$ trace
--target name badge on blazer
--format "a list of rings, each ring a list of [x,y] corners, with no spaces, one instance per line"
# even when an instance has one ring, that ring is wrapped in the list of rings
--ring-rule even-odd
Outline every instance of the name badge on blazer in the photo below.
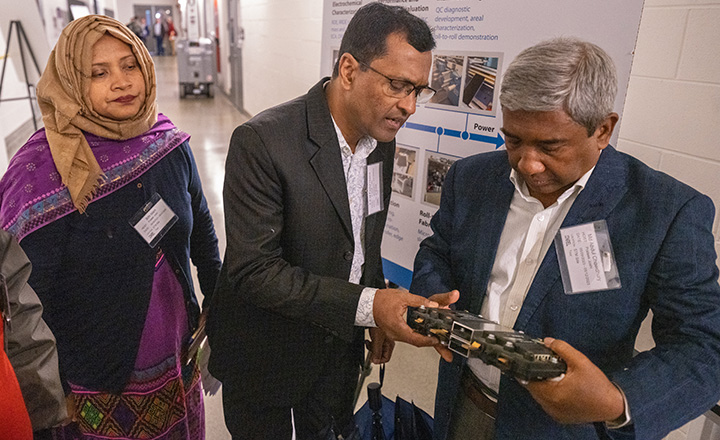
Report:
[[[155,193],[131,219],[130,223],[133,227],[150,246],[151,248],[155,247],[167,232],[177,222],[178,217],[166,203],[162,199],[159,194]]]
[[[609,234],[606,221],[600,220],[592,222],[560,229],[554,240],[565,293],[570,294],[616,289],[622,287]]]
[[[366,199],[367,205],[367,216],[374,214],[383,210],[384,209],[383,190],[383,180],[382,161],[380,162],[372,163],[367,166],[366,176],[367,188],[367,195]]]

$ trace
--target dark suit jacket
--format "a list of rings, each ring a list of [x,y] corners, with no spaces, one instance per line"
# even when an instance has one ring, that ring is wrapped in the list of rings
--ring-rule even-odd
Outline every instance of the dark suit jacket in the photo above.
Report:
[[[362,358],[363,329],[354,326],[357,304],[364,286],[384,287],[380,248],[391,190],[390,185],[395,143],[380,143],[368,158],[368,164],[383,161],[384,210],[365,219],[365,261],[362,285],[348,283],[354,246],[349,206],[340,148],[323,89],[324,79],[302,97],[263,112],[236,129],[232,137],[227,160],[224,195],[227,248],[214,303],[211,309],[208,329],[212,348],[210,370],[222,381],[233,380],[251,399],[273,405],[288,405],[305,395],[329,358],[341,350],[354,350],[359,363]]]
[[[566,341],[585,354],[626,392],[633,425],[619,430],[606,430],[603,425],[561,425],[554,422],[520,385],[504,376],[501,382],[496,437],[500,439],[597,439],[596,427],[612,438],[656,439],[709,409],[720,397],[720,291],[712,231],[714,209],[710,199],[687,186],[608,146],[603,152],[584,190],[580,193],[563,222],[563,227],[606,219],[622,284],[619,289],[570,295],[564,293],[554,244],[548,250],[526,297],[514,327],[536,337],[552,336]],[[457,307],[479,314],[500,237],[514,190],[509,178],[510,169],[505,151],[473,156],[456,162],[444,181],[441,205],[431,223],[434,234],[423,242],[415,261],[412,292],[426,295],[458,288],[461,294]],[[463,364],[457,355],[452,365],[442,361],[436,403],[436,438],[445,438]],[[650,308],[653,312],[653,334],[657,347],[633,358],[634,343],[640,325]]]

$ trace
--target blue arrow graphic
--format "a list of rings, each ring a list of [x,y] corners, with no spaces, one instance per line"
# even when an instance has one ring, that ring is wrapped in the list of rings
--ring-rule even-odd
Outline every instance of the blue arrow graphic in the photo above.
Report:
[[[495,145],[496,150],[505,144],[504,140],[498,132],[496,137],[464,132],[440,127],[429,126],[428,125],[410,122],[406,122],[404,126],[409,129],[423,131],[431,133],[435,133],[441,136],[444,135],[463,139],[464,140],[470,140],[487,143]]]
[[[436,133],[436,127],[415,123],[410,122],[406,122],[405,127],[416,130],[424,131],[434,133]]]
[[[448,129],[444,129],[444,134],[447,136],[455,137],[460,138],[461,136],[461,131],[457,130]]]
[[[486,143],[495,144],[495,148],[497,149],[504,145],[504,140],[498,132],[496,137],[481,135],[472,133],[468,136],[472,140]]]

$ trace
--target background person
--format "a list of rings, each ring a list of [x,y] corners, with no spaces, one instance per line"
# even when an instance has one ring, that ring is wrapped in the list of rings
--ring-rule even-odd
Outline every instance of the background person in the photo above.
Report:
[[[190,271],[190,257],[197,268],[203,294],[211,296],[220,266],[215,233],[186,133],[179,131],[165,116],[157,114],[155,74],[151,57],[139,39],[125,25],[104,16],[88,16],[72,21],[63,31],[38,85],[38,98],[45,125],[16,153],[0,183],[0,218],[2,227],[18,237],[34,268],[29,282],[45,305],[45,319],[57,338],[62,383],[71,403],[74,423],[61,430],[70,438],[113,438],[199,439],[204,437],[204,410],[198,367],[181,359],[189,338],[198,325],[199,313]],[[173,225],[170,220],[165,204],[178,219]]]
[[[167,28],[165,23],[162,17],[157,16],[155,22],[153,26],[153,34],[155,38],[156,44],[156,54],[160,56],[165,56],[164,45],[164,40],[166,36],[167,32]]]
[[[235,439],[291,439],[294,424],[298,440],[311,439],[333,419],[341,429],[350,422],[353,410],[353,396],[363,355],[364,328],[371,327],[373,362],[389,361],[395,339],[419,345],[436,345],[436,340],[413,333],[402,318],[406,307],[431,303],[424,298],[385,288],[380,249],[390,196],[396,132],[415,111],[416,101],[430,98],[433,92],[427,87],[434,40],[425,22],[400,8],[371,3],[359,9],[346,30],[332,78],[324,78],[305,95],[261,113],[233,132],[227,160],[224,200],[228,247],[207,326],[211,344],[210,371],[223,382],[223,399],[226,424]]]
[[[143,36],[143,30],[140,24],[137,16],[133,16],[131,20],[127,25],[127,26],[136,36],[142,40]]]
[[[720,291],[712,227],[715,211],[709,198],[607,145],[619,116],[612,109],[617,89],[615,69],[610,57],[596,45],[573,39],[555,39],[526,49],[510,64],[502,82],[500,95],[506,151],[480,154],[455,162],[443,182],[441,206],[430,223],[434,234],[422,242],[415,261],[411,290],[428,295],[453,289],[461,291],[457,306],[537,337],[552,337],[545,343],[565,360],[569,369],[562,380],[520,384],[477,360],[466,362],[457,355],[452,363],[441,361],[435,411],[435,439],[658,439],[712,407],[720,397]],[[604,219],[615,256],[609,267],[617,268],[621,287],[568,294],[559,270],[566,254],[558,254],[553,240],[562,228],[587,224]],[[633,357],[634,344],[640,325],[652,309],[655,348]]]
[[[167,31],[168,39],[170,46],[172,56],[176,56],[175,41],[177,37],[177,32],[172,19],[169,15],[166,19]]]
[[[146,47],[147,45],[147,39],[150,34],[149,27],[148,29],[147,19],[143,16],[140,20],[141,34],[140,38],[142,42]]]

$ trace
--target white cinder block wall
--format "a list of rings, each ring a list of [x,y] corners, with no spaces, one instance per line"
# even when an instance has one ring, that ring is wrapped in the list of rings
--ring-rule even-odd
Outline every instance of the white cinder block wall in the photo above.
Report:
[[[618,148],[694,187],[712,198],[717,210],[720,205],[720,104],[720,0],[645,0],[645,7],[642,17],[623,117],[620,128]],[[666,440],[698,440],[703,435],[701,418],[670,434]],[[644,325],[638,340],[637,348],[646,350],[653,345],[648,326]],[[720,214],[716,213],[714,229],[716,253],[720,254]]]
[[[624,113],[620,128],[618,148],[641,159],[649,165],[667,173],[709,195],[718,209],[720,205],[720,0],[646,0],[636,50]],[[720,213],[717,213],[714,225],[716,251],[720,254]]]
[[[320,78],[321,43],[323,4],[323,0],[240,0],[240,15],[245,34],[245,40],[243,46],[243,59],[244,107],[247,112],[254,115],[267,108],[306,93]]]

